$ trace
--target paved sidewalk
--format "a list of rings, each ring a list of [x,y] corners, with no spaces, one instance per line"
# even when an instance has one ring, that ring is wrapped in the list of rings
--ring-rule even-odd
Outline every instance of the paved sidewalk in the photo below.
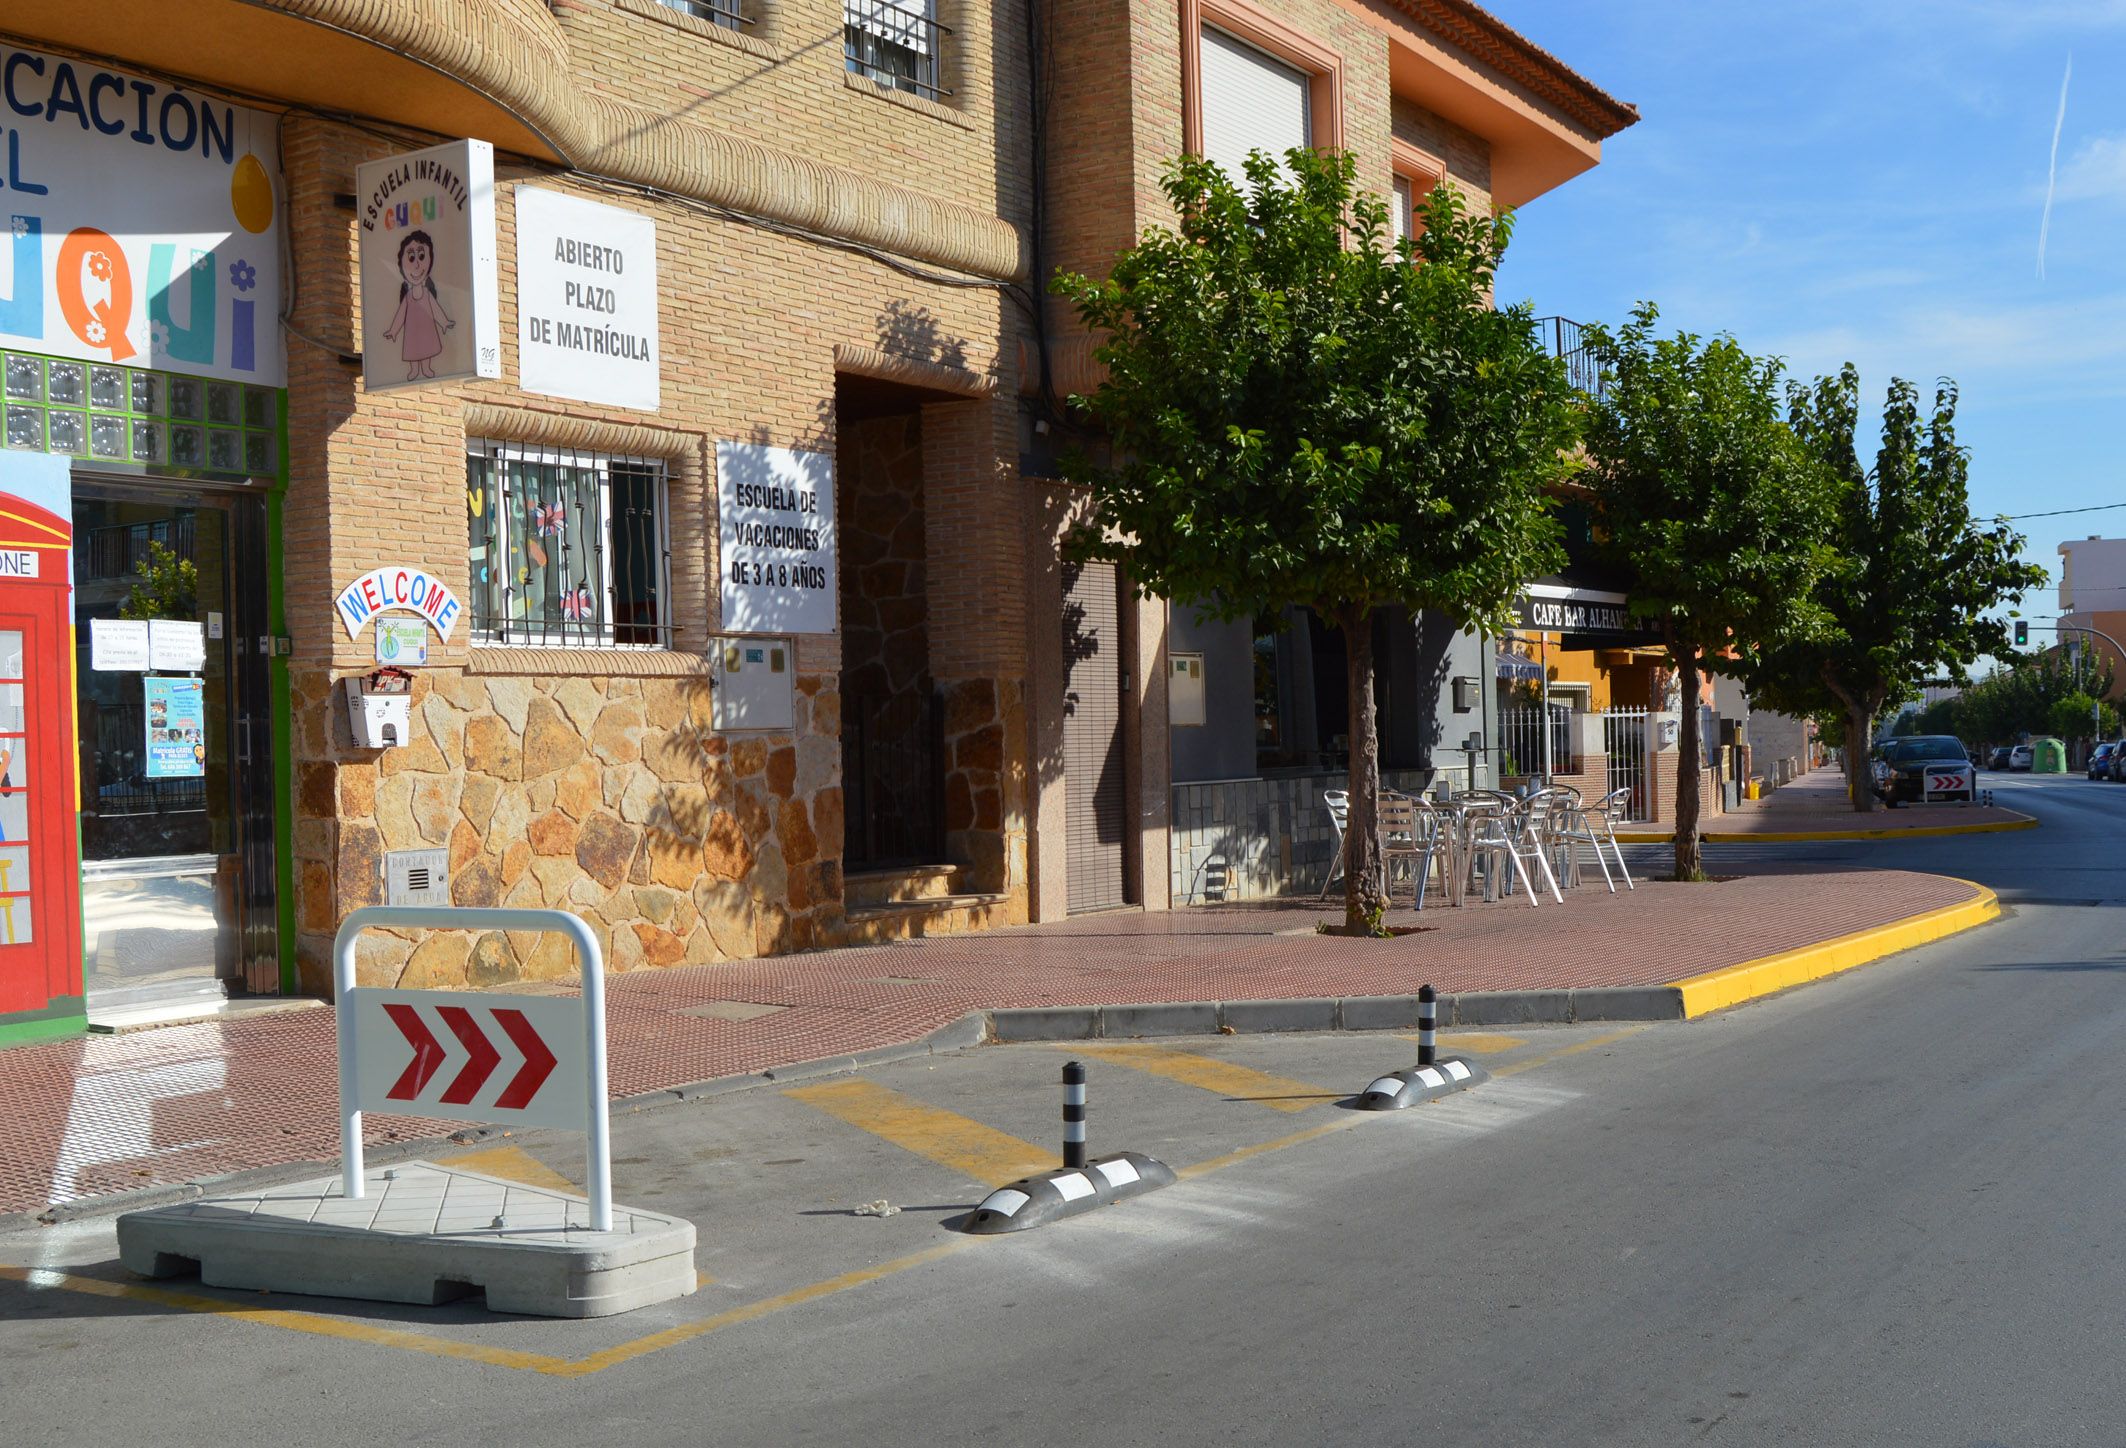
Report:
[[[1758,800],[1742,802],[1736,810],[1706,817],[1703,824],[1704,837],[1714,841],[1776,838],[1785,835],[1894,836],[1916,832],[2005,830],[2032,827],[2036,822],[2031,816],[2005,807],[1954,804],[1908,805],[1861,814],[1852,810],[1842,772],[1834,766],[1816,769]],[[1620,836],[1641,841],[1673,838],[1670,832],[1619,831]]]
[[[1892,870],[1762,874],[1687,887],[1651,881],[1611,897],[1596,878],[1559,905],[1518,902],[1391,912],[1390,924],[1424,929],[1386,942],[1317,935],[1314,924],[1341,916],[1310,901],[1087,917],[1060,924],[694,968],[639,971],[609,980],[610,1086],[616,1097],[916,1041],[973,1010],[1021,1007],[1405,995],[1430,982],[1446,993],[1661,985],[1969,901],[1976,887],[1944,877]],[[329,1161],[337,1156],[336,1063],[332,1012],[320,1008],[0,1050],[0,1214],[290,1163]],[[367,1139],[378,1144],[444,1137],[459,1124],[368,1116]]]

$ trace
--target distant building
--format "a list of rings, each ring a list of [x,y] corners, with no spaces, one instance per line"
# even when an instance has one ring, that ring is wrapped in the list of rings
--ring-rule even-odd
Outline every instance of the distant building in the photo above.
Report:
[[[2082,540],[2064,541],[2057,546],[2062,559],[2059,576],[2060,645],[2065,648],[2079,647],[2110,663],[2114,682],[2106,697],[2116,699],[2126,695],[2126,658],[2121,655],[2119,642],[2126,642],[2126,539],[2107,539],[2092,535]],[[2074,633],[2075,628],[2095,630],[2106,638]]]

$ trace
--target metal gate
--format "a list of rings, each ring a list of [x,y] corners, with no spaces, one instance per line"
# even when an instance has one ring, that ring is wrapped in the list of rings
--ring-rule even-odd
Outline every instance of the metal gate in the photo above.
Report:
[[[1606,710],[1603,717],[1605,747],[1607,752],[1607,786],[1610,791],[1627,788],[1632,790],[1626,816],[1635,822],[1650,819],[1646,745],[1649,710]]]
[[[927,685],[888,697],[850,696],[845,700],[843,745],[846,800],[845,868],[853,870],[936,863],[943,860],[943,710]]]
[[[1110,563],[1065,564],[1062,636],[1064,675],[1064,762],[1066,793],[1066,850],[1069,910],[1075,912],[1117,907],[1128,903],[1124,855],[1127,828],[1126,771],[1121,724],[1122,685],[1119,613],[1115,569]]]

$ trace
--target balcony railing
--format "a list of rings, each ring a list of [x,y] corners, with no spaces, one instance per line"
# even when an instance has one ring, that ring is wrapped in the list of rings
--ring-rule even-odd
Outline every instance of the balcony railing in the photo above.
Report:
[[[1561,316],[1555,315],[1536,319],[1539,334],[1545,346],[1566,363],[1569,381],[1575,387],[1597,397],[1604,394],[1599,364],[1586,346],[1583,324]]]
[[[931,8],[908,8],[885,0],[844,0],[846,69],[889,87],[936,100],[952,94],[941,85],[941,57],[943,41],[952,31],[935,20]]]
[[[666,7],[729,29],[733,29],[754,24],[754,18],[742,13],[740,0],[658,0]]]

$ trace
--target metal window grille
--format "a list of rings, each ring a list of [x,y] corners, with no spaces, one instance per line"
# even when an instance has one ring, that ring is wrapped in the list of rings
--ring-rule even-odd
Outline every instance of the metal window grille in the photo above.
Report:
[[[754,24],[754,18],[741,12],[740,0],[658,0],[665,7],[732,29]]]
[[[474,638],[480,642],[513,645],[580,647],[668,647],[672,636],[666,472],[657,460],[476,442],[468,457],[469,568]]]
[[[952,94],[941,85],[941,55],[943,39],[952,31],[935,20],[932,0],[924,0],[919,9],[895,4],[887,0],[844,0],[845,69],[886,86],[935,99]]]
[[[1506,756],[1512,760],[1514,768],[1508,772],[1524,775],[1574,773],[1571,709],[1567,706],[1551,704],[1546,718],[1542,707],[1520,707],[1504,709],[1501,714],[1502,741]],[[1549,750],[1547,772],[1545,760],[1546,732]]]

